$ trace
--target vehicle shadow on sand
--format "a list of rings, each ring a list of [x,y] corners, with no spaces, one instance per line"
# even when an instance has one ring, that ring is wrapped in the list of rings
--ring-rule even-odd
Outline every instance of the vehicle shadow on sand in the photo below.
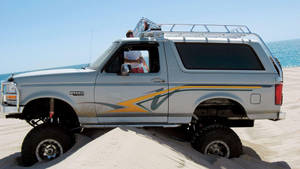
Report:
[[[234,158],[230,159],[209,155],[205,155],[200,153],[192,148],[190,144],[185,138],[186,137],[180,128],[142,128],[144,129],[136,128],[130,128],[129,130],[133,131],[137,133],[153,140],[164,146],[166,146],[175,151],[183,155],[188,159],[202,166],[209,168],[215,168],[219,169],[224,168],[230,169],[243,168],[249,169],[256,168],[268,168],[272,169],[276,168],[285,169],[291,169],[287,162],[283,161],[275,162],[267,162],[262,160],[260,156],[256,152],[256,151],[249,147],[243,146],[243,154],[238,158]],[[185,159],[174,159],[176,163]],[[128,128],[120,128],[124,130],[128,130]]]
[[[249,147],[243,146],[243,153],[242,157],[229,159],[214,156],[204,155],[193,149],[188,141],[186,141],[185,136],[179,128],[141,128],[121,127],[120,129],[124,131],[130,131],[134,132],[138,135],[145,137],[171,149],[176,152],[186,157],[182,159],[175,159],[174,157],[170,157],[173,161],[179,165],[187,159],[188,159],[203,167],[218,169],[225,168],[229,169],[244,168],[248,169],[253,168],[269,168],[288,169],[292,168],[284,161],[276,162],[269,162],[263,161],[257,153],[253,149]],[[81,133],[76,135],[76,142],[74,146],[67,152],[60,157],[54,160],[47,162],[43,162],[37,163],[30,167],[25,167],[28,169],[39,169],[48,168],[64,160],[71,155],[76,152],[83,147],[93,140],[98,138],[113,129],[111,128],[107,129],[86,129]],[[23,168],[21,161],[21,153],[17,152],[6,157],[0,160],[0,168],[12,168],[16,169]]]

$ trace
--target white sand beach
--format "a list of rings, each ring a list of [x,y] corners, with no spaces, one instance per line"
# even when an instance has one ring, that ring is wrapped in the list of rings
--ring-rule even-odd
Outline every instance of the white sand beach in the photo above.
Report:
[[[294,168],[300,168],[300,68],[284,68],[284,103],[282,108],[287,114],[286,119],[281,121],[259,120],[255,121],[255,127],[249,128],[233,128],[238,134],[242,141],[244,154],[238,158],[228,159],[204,155],[194,150],[189,143],[181,140],[175,129],[153,128],[132,128],[124,127],[112,129],[92,129],[84,131],[82,134],[76,136],[77,141],[74,147],[57,159],[46,163],[38,163],[28,168],[33,169],[48,168],[67,169],[65,168],[84,169],[91,169],[95,168],[106,169],[162,169],[185,168],[228,168],[232,169],[243,168],[281,168],[285,169]],[[0,168],[6,169],[19,168],[26,168],[19,165],[21,145],[24,137],[31,128],[26,122],[20,120],[6,119],[0,116]]]

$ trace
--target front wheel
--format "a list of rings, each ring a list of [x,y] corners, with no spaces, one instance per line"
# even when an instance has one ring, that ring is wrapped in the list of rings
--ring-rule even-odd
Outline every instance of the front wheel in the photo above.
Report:
[[[22,157],[22,161],[25,166],[29,166],[34,164],[35,162],[40,161],[49,161],[54,159],[58,157],[69,149],[72,145],[74,141],[73,140],[73,136],[67,132],[67,131],[57,126],[49,124],[43,124],[32,129],[26,136],[22,144],[22,151],[21,153]]]
[[[195,133],[194,137],[192,140],[192,146],[197,150],[204,154],[208,154],[215,155],[227,158],[239,157],[242,153],[242,144],[239,138],[235,132],[229,128],[225,126],[214,124],[216,125],[211,125],[203,128]]]

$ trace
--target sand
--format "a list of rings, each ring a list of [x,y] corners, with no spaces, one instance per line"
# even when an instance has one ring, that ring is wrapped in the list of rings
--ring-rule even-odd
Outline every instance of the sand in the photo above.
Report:
[[[110,169],[108,168],[129,169],[142,169],[205,168],[250,168],[300,168],[300,75],[300,67],[298,68],[288,68],[284,69],[284,102],[282,110],[288,113],[286,119],[281,121],[259,120],[255,121],[255,127],[249,128],[233,128],[242,139],[244,153],[241,157],[232,159],[227,159],[219,157],[207,156],[195,151],[188,142],[183,141],[182,137],[176,129],[152,128],[137,128],[125,127],[110,129],[94,129],[86,130],[81,134],[76,135],[76,143],[74,147],[57,159],[46,163],[38,163],[29,168],[35,169],[40,168],[87,168],[85,169],[97,168]],[[25,136],[31,127],[22,120],[6,119],[0,117],[0,168],[24,168],[19,165],[21,144]]]

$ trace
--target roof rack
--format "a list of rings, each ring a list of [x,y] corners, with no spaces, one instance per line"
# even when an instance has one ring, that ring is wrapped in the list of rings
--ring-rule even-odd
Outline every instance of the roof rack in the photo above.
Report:
[[[231,25],[209,24],[157,24],[154,22],[146,18],[142,17],[138,23],[134,30],[134,36],[139,37],[183,37],[181,36],[190,37],[196,37],[201,37],[232,38],[239,38],[250,35],[252,33],[248,27],[244,25]]]
[[[250,41],[254,40],[258,40],[258,41],[271,58],[275,59],[271,52],[265,43],[259,35],[250,31],[248,27],[244,25],[231,25],[209,24],[158,24],[144,17],[142,17],[137,24],[134,30],[134,37],[148,37],[161,38],[184,37],[182,38],[189,37],[198,37],[205,38],[207,42],[209,38],[226,38],[229,43],[231,38],[240,38],[243,42],[245,38]]]

